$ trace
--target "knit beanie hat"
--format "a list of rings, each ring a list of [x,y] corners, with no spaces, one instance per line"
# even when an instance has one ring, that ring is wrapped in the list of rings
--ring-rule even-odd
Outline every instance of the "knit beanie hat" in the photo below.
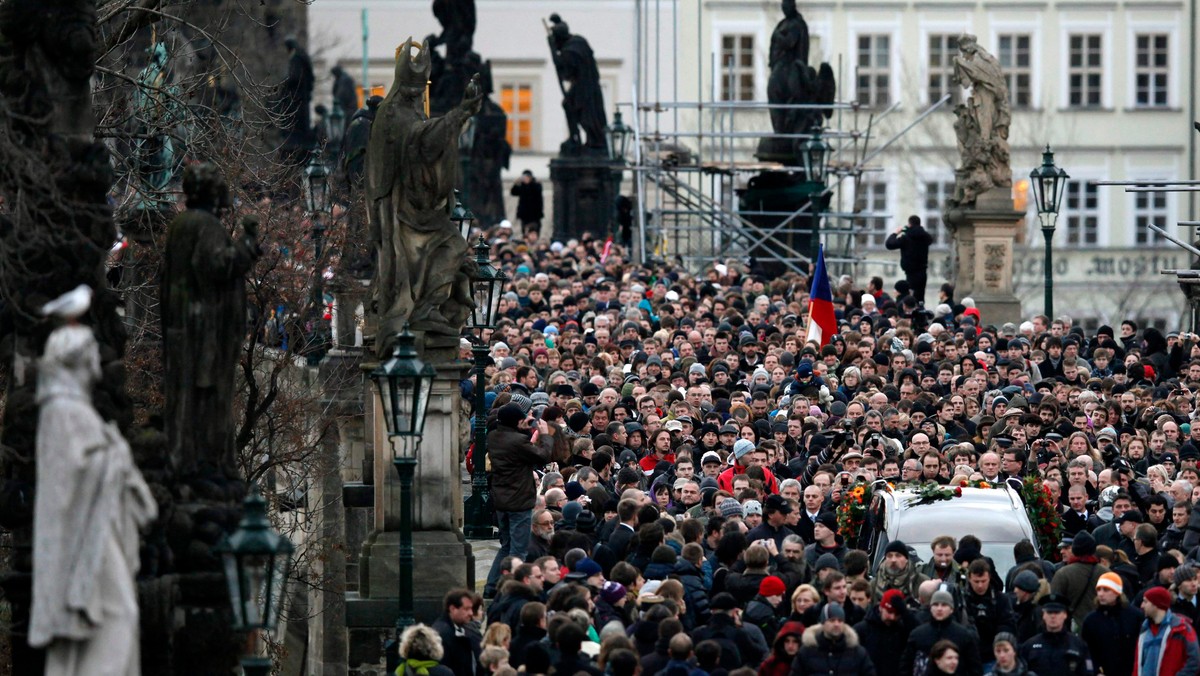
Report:
[[[1172,595],[1166,588],[1160,587],[1152,587],[1144,592],[1144,599],[1149,601],[1158,608],[1164,610],[1168,610],[1172,603]]]
[[[726,518],[729,518],[743,515],[742,508],[738,501],[732,498],[726,498],[721,502],[719,507],[721,515]]]
[[[1096,584],[1096,589],[1106,588],[1118,594],[1123,593],[1123,583],[1119,575],[1109,572],[1101,575]]]
[[[764,578],[760,583],[759,590],[759,594],[764,597],[779,596],[786,594],[786,586],[782,579],[776,576],[772,575]]]

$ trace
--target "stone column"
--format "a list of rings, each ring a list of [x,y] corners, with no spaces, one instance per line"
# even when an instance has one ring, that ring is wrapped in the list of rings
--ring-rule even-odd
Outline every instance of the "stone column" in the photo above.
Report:
[[[955,299],[971,296],[981,314],[983,323],[999,325],[1006,322],[1019,323],[1022,319],[1020,302],[1013,292],[1013,248],[1018,226],[1024,214],[1013,209],[1011,188],[994,188],[978,198],[974,206],[964,208],[956,207],[949,209],[946,214],[947,221],[955,228]]]
[[[438,374],[433,386],[415,477],[413,546],[416,554],[414,573],[414,603],[416,619],[429,624],[441,614],[442,596],[453,587],[474,588],[474,556],[462,533],[463,513],[461,456],[462,432],[467,424],[461,404],[460,381],[471,367],[466,361],[435,364]],[[369,636],[390,630],[398,614],[399,480],[392,463],[392,451],[381,416],[377,392],[368,378],[364,381],[364,400],[370,402],[366,412],[375,491],[374,527],[362,546],[358,594],[347,594],[347,622],[351,628],[351,665],[368,658]],[[364,365],[364,370],[374,369],[374,364]]]

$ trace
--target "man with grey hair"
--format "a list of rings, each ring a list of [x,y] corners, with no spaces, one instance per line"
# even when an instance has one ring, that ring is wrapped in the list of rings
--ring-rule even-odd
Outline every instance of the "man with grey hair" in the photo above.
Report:
[[[564,478],[560,472],[548,472],[543,475],[539,488],[539,493],[546,494],[551,488],[563,488],[565,484]]]
[[[1189,481],[1180,479],[1173,482],[1170,489],[1170,496],[1172,499],[1172,506],[1175,504],[1182,504],[1190,501],[1194,487]]]

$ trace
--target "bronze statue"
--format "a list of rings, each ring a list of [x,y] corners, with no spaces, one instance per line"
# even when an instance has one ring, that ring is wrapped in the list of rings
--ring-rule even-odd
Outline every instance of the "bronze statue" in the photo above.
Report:
[[[607,154],[607,141],[606,134],[607,120],[597,63],[588,41],[580,35],[570,33],[568,26],[558,14],[551,14],[548,38],[563,97],[563,107],[568,121],[569,137],[560,148],[562,155],[593,154]],[[586,138],[586,143],[580,132],[581,128]]]
[[[828,63],[821,63],[819,70],[809,65],[809,32],[806,22],[796,9],[795,0],[782,0],[784,18],[775,27],[770,44],[769,61],[770,73],[767,85],[768,100],[772,104],[832,104],[836,93],[836,84],[832,69]],[[832,107],[826,108],[770,109],[770,116],[773,130],[779,134],[796,134],[808,132],[832,116]],[[790,165],[800,164],[797,149],[804,143],[804,139],[792,138],[763,138],[755,155],[764,160],[778,161]]]
[[[233,409],[234,381],[239,351],[247,335],[245,276],[261,253],[257,243],[257,217],[247,216],[242,219],[243,236],[234,241],[218,217],[232,205],[227,186],[215,165],[204,163],[189,166],[184,172],[183,185],[188,207],[169,223],[164,256],[161,295],[165,371],[164,386],[165,400],[164,414],[171,462],[181,479],[213,473],[235,478]]]
[[[960,54],[954,58],[954,80],[972,90],[967,102],[955,107],[956,121],[954,125],[961,162],[957,171],[954,203],[958,205],[972,205],[979,195],[995,187],[1004,188],[1011,187],[1010,152],[1008,138],[1011,116],[1007,84],[998,61],[978,44],[975,35],[963,34],[958,39]]]
[[[376,348],[379,355],[390,354],[393,338],[409,321],[413,331],[423,336],[423,348],[458,347],[458,335],[474,304],[470,292],[467,246],[450,217],[459,164],[458,141],[467,120],[479,111],[483,95],[477,77],[469,84],[460,105],[443,116],[431,119],[425,115],[423,97],[430,67],[429,47],[414,44],[411,38],[398,48],[394,84],[378,111],[371,128],[367,159],[367,177],[372,236],[378,250],[378,269],[372,288],[372,305],[379,320]]]

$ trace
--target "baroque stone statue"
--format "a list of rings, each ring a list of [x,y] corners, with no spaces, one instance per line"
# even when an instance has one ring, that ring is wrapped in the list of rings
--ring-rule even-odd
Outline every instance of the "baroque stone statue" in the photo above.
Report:
[[[563,107],[567,118],[569,137],[560,148],[562,155],[596,154],[607,155],[607,140],[605,132],[607,120],[597,63],[588,41],[580,35],[570,33],[569,27],[558,14],[551,14],[548,39],[563,96]]]
[[[228,188],[217,167],[209,163],[191,165],[184,171],[183,184],[188,209],[175,217],[168,226],[160,291],[165,365],[164,389],[165,399],[164,415],[169,447],[168,456],[180,479],[213,474],[235,479],[233,402],[235,373],[240,349],[247,335],[245,276],[261,253],[257,241],[257,217],[247,216],[242,219],[242,236],[234,241],[219,217],[231,204]]]
[[[379,320],[376,346],[379,356],[390,354],[395,334],[408,322],[427,350],[457,349],[459,332],[474,305],[470,292],[467,246],[450,217],[459,164],[458,144],[465,122],[479,111],[483,95],[477,78],[470,83],[459,106],[440,117],[429,119],[424,112],[423,96],[430,66],[429,47],[414,44],[411,38],[398,48],[394,82],[372,125],[367,156],[367,180],[372,239],[376,245],[378,270],[372,286],[372,306]]]
[[[822,63],[818,70],[809,65],[809,32],[807,24],[796,8],[795,0],[782,0],[784,17],[775,28],[770,42],[769,61],[770,74],[767,85],[768,100],[772,104],[832,104],[836,94],[836,83],[832,69],[828,63]],[[807,133],[833,115],[830,108],[770,109],[770,116],[773,130],[779,134],[794,134]],[[795,165],[800,164],[797,150],[804,143],[804,139],[790,138],[763,138],[755,155],[761,159]]]
[[[130,676],[139,674],[139,610],[135,579],[139,564],[139,529],[156,518],[157,506],[116,424],[104,421],[92,405],[92,390],[101,376],[100,349],[91,329],[77,321],[90,307],[92,290],[82,285],[44,306],[43,313],[67,322],[50,333],[38,366],[37,401],[40,409],[36,448],[38,471],[34,518],[34,590],[28,640],[31,647],[46,647],[45,675],[52,676],[81,676],[100,672]]]
[[[953,59],[954,80],[971,90],[968,100],[955,107],[956,120],[954,125],[961,163],[956,172],[955,194],[951,203],[961,206],[974,204],[978,196],[994,188],[1009,188],[1012,181],[1008,138],[1011,115],[1007,84],[1002,70],[996,58],[978,45],[976,35],[964,34],[958,38],[959,55]]]

